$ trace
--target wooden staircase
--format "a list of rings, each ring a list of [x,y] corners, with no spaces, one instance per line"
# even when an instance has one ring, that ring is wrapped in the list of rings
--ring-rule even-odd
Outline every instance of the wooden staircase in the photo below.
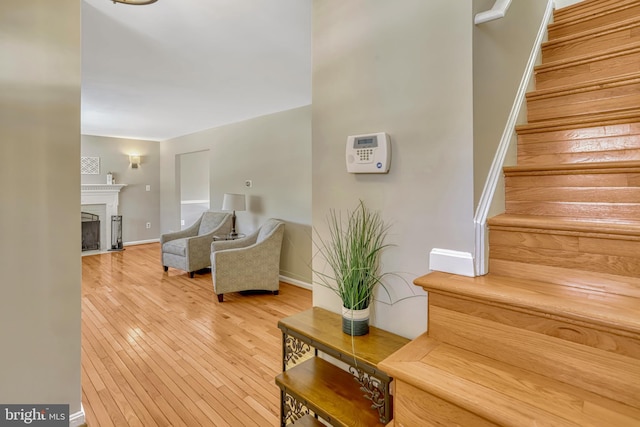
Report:
[[[528,124],[518,127],[518,165],[505,168],[506,212],[489,220],[490,238],[489,275],[472,278],[435,272],[414,281],[429,292],[428,331],[380,364],[396,380],[395,426],[461,425],[466,426],[640,426],[640,0],[588,0],[554,12],[554,23],[548,26],[549,41],[542,45],[542,65],[536,67],[536,90],[527,95]]]

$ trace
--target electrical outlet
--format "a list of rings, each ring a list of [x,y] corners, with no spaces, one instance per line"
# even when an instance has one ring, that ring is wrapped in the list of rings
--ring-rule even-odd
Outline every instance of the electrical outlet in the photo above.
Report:
[[[185,224],[185,220],[181,220],[181,226],[184,226]]]
[[[146,185],[146,189],[147,193],[149,191],[151,191],[151,186],[150,185]]]
[[[245,180],[245,186],[249,188],[252,187],[252,180]]]
[[[150,229],[151,228],[151,224],[152,223],[148,222],[146,224],[146,229]]]

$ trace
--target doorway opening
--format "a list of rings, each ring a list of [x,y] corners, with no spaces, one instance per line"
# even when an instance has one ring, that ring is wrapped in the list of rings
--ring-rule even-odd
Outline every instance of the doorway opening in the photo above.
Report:
[[[179,188],[180,194],[180,219],[181,229],[187,228],[197,220],[203,212],[210,209],[210,205],[209,150],[195,152],[182,154],[179,155],[179,179],[177,180],[180,184]]]

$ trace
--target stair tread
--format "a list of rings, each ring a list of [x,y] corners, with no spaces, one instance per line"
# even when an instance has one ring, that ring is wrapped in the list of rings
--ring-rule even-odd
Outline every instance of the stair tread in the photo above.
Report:
[[[640,334],[640,299],[634,297],[614,294],[585,289],[576,286],[564,285],[534,280],[496,275],[491,273],[484,276],[470,277],[440,272],[433,272],[417,279],[413,282],[427,291],[431,290],[452,295],[460,295],[507,306],[543,313],[548,313],[559,317],[601,326],[636,335]]]
[[[615,31],[621,28],[629,26],[635,26],[640,24],[640,16],[635,16],[627,19],[610,24],[597,28],[575,33],[573,34],[560,37],[543,42],[541,46],[542,49],[546,49],[558,45],[578,40],[584,38],[588,38],[608,33],[612,31]]]
[[[538,122],[519,125],[515,128],[518,134],[533,133],[543,131],[549,131],[590,127],[628,123],[640,122],[640,108],[633,108],[622,111],[593,114],[585,117],[572,117],[542,121]]]
[[[602,0],[581,0],[583,1],[559,8],[554,10],[554,22],[561,22],[573,19],[577,16],[580,16],[589,13],[593,14],[594,12],[599,10],[605,5],[613,3],[619,3],[621,0],[612,0],[608,1]],[[635,0],[627,0],[629,3]]]
[[[574,16],[567,19],[561,19],[548,25],[548,34],[551,39],[563,35],[556,33],[561,33],[567,31],[576,32],[580,31],[576,27],[585,25],[591,27],[588,29],[601,29],[609,25],[606,21],[602,22],[605,18],[610,20],[613,15],[617,19],[621,19],[622,14],[627,14],[638,6],[638,2],[634,0],[620,0],[612,6],[600,8],[592,13],[579,16]]]
[[[581,14],[564,17],[561,15],[567,14],[572,6],[574,10],[586,9],[595,4],[606,4],[600,0],[600,2],[581,2],[561,9],[555,14],[560,16],[554,16],[554,22],[549,25],[554,27],[570,25],[576,22],[587,21],[603,15],[607,15],[620,9],[626,9],[636,5],[636,0],[618,0],[611,3],[615,6],[610,6],[600,7],[585,14]]]
[[[640,82],[640,72],[633,72],[620,75],[583,82],[576,84],[572,84],[546,89],[534,90],[526,94],[527,100],[531,100],[556,97],[563,96],[569,94],[599,90],[610,87],[632,84]]]
[[[509,176],[521,173],[525,174],[549,172],[564,173],[600,173],[623,172],[635,172],[640,166],[640,161],[634,160],[628,161],[602,162],[569,163],[557,164],[542,164],[507,166],[503,168],[504,173]]]
[[[570,231],[590,233],[596,233],[617,234],[627,236],[640,236],[640,220],[625,219],[597,218],[587,218],[561,217],[530,215],[502,214],[488,220],[489,226],[515,227],[552,230]]]
[[[618,46],[604,50],[574,57],[547,62],[537,66],[534,68],[536,73],[541,73],[588,63],[604,59],[611,57],[627,55],[640,51],[640,42],[635,42],[622,46]]]
[[[499,425],[522,426],[598,426],[604,425],[635,426],[640,422],[640,413],[638,409],[548,377],[541,373],[536,373],[447,344],[439,342],[423,334],[384,361],[381,366],[398,380],[403,381],[441,398]],[[640,367],[630,364],[629,382],[640,380]]]

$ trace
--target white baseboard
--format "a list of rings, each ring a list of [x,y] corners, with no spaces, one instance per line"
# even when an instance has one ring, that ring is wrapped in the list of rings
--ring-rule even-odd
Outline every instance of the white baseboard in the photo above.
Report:
[[[463,252],[445,249],[435,248],[430,253],[430,259],[429,263],[430,270],[451,273],[471,277],[475,277],[474,264],[474,260],[472,254],[468,252]]]
[[[80,411],[77,412],[73,414],[70,414],[69,419],[69,426],[72,427],[78,427],[84,424],[85,424],[85,413],[82,404],[81,405]]]
[[[131,246],[147,244],[152,243],[156,243],[160,241],[159,239],[149,239],[151,240],[133,241],[129,242],[125,242],[124,241],[123,246]],[[111,251],[106,249],[104,250],[103,250],[82,251],[82,256],[86,256],[102,254],[111,253]]]
[[[132,246],[159,242],[161,240],[158,238],[154,239],[145,240],[137,241],[125,242],[124,241],[123,246]]]
[[[279,277],[280,281],[288,283],[305,289],[312,290],[313,290],[313,288],[312,284],[300,281],[299,280],[280,275]]]

